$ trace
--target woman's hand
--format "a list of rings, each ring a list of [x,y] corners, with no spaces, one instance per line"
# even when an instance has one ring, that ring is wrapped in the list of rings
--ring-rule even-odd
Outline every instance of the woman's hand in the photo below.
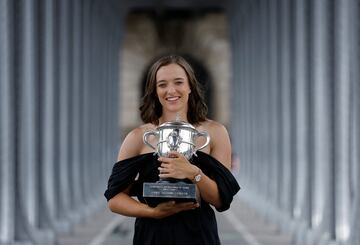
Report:
[[[174,201],[168,201],[170,202],[166,202],[158,204],[154,209],[154,218],[159,219],[167,217],[175,214],[182,211],[192,210],[195,209],[199,207],[199,205],[200,204],[191,202],[177,203]]]
[[[162,178],[168,178],[183,179],[187,178],[191,180],[199,171],[198,167],[197,167],[189,162],[184,155],[175,151],[171,151],[173,152],[170,152],[169,157],[161,157],[157,160],[161,162],[161,164],[159,168],[158,168],[160,172],[159,177]]]

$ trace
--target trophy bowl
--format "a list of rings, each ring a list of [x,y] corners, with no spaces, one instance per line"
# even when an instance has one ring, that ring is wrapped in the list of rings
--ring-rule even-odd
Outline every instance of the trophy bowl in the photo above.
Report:
[[[143,136],[143,142],[156,151],[153,153],[163,157],[169,157],[169,153],[172,151],[176,151],[184,155],[189,160],[195,155],[196,157],[196,151],[203,149],[210,143],[210,138],[208,133],[204,131],[200,132],[196,130],[194,126],[186,122],[180,121],[173,121],[162,124],[154,130],[145,132]],[[198,202],[199,197],[196,191],[196,185],[192,183],[188,183],[183,180],[173,179],[161,179],[157,182],[153,183],[143,183],[143,196],[149,206],[155,206],[163,201],[174,200],[177,202],[187,202],[189,201]],[[204,144],[197,148],[196,145],[196,140],[200,137],[204,137],[206,140]],[[157,143],[155,146],[148,142],[148,137],[152,135],[156,137]]]
[[[155,150],[155,154],[161,156],[168,157],[170,151],[176,151],[182,154],[189,160],[194,155],[196,155],[196,151],[205,148],[210,142],[210,137],[206,131],[200,132],[195,129],[195,127],[188,123],[181,121],[176,121],[172,122],[167,122],[162,124],[154,130],[145,132],[143,136],[143,142],[150,147]],[[155,136],[158,140],[157,146],[154,146],[148,142],[148,137],[151,135]],[[196,140],[198,137],[202,137],[206,138],[206,142],[198,148],[196,148]]]

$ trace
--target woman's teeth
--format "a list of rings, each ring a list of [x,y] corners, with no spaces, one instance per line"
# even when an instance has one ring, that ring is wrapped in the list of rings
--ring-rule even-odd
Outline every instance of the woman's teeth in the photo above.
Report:
[[[174,101],[180,98],[178,97],[170,97],[166,99],[169,101]]]

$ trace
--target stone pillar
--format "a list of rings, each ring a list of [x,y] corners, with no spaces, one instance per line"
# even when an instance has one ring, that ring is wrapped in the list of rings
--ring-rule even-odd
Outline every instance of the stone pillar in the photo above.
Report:
[[[288,222],[291,215],[291,195],[292,173],[292,164],[291,147],[293,135],[292,134],[291,114],[292,110],[292,101],[291,90],[292,83],[291,64],[292,60],[290,56],[291,51],[290,28],[291,19],[290,14],[290,2],[286,0],[281,0],[279,3],[279,12],[280,20],[279,18],[280,37],[279,41],[281,46],[280,53],[280,79],[279,83],[280,109],[280,116],[278,125],[280,134],[280,147],[281,151],[279,172],[281,190],[280,205],[280,209],[282,210],[284,217],[282,224],[285,230],[288,226]]]
[[[343,1],[337,0],[335,3],[335,31],[334,35],[335,47],[334,60],[335,64],[334,96],[334,119],[334,162],[335,173],[333,181],[335,183],[334,187],[335,193],[335,235],[337,240],[341,242],[347,241],[350,235],[350,217],[351,213],[350,192],[350,158],[351,156],[350,151],[351,137],[354,133],[350,126],[351,114],[351,68],[351,56],[353,53],[351,42],[352,18],[351,11],[353,7],[352,1]]]
[[[269,200],[268,186],[268,182],[270,178],[269,173],[270,168],[268,161],[268,119],[268,90],[269,86],[266,60],[267,62],[267,53],[268,37],[266,29],[266,2],[262,1],[257,1],[252,8],[254,8],[251,20],[254,24],[252,29],[253,57],[251,66],[252,72],[252,80],[251,84],[252,90],[251,102],[252,124],[251,122],[254,141],[254,144],[252,148],[254,161],[256,165],[256,179],[258,179],[258,193],[261,198],[259,201],[260,207],[266,215],[270,212],[269,206],[265,204]]]
[[[351,208],[352,212],[350,217],[351,225],[350,237],[347,245],[360,244],[360,234],[358,231],[360,228],[360,192],[359,194],[360,186],[360,165],[359,167],[360,158],[360,99],[358,95],[360,94],[360,85],[359,81],[360,77],[360,73],[359,69],[360,63],[360,54],[359,50],[360,44],[360,1],[351,1],[351,9],[350,13],[351,17],[351,47],[354,47],[357,51],[350,56],[351,60],[351,99],[351,113],[350,111],[351,119],[350,125],[351,131],[351,148],[350,152],[351,160],[351,186],[350,190],[351,198]]]
[[[89,195],[92,205],[94,205],[94,200],[97,194],[98,187],[97,183],[99,175],[99,170],[98,168],[101,163],[102,158],[100,145],[102,141],[101,136],[101,120],[100,116],[102,93],[101,83],[102,83],[101,77],[102,55],[101,48],[102,50],[102,32],[101,28],[103,28],[101,15],[102,11],[99,0],[95,0],[91,7],[93,21],[90,38],[92,43],[91,48],[90,70],[89,91],[89,113],[88,117],[90,120],[89,134],[90,138],[89,142],[90,146],[90,153],[89,151],[90,158],[87,164],[90,171],[87,177],[89,180]]]
[[[57,130],[58,109],[57,111],[58,100],[57,78],[56,74],[58,47],[57,37],[56,32],[57,10],[53,0],[43,0],[41,16],[42,21],[41,26],[42,31],[40,48],[42,51],[40,55],[41,63],[40,75],[41,87],[40,123],[42,130],[40,136],[41,141],[40,150],[40,165],[39,169],[40,179],[40,192],[39,207],[41,211],[39,219],[39,224],[42,229],[53,229],[55,225],[57,202],[56,195],[57,197],[56,188],[55,167],[58,163],[57,150]]]
[[[309,128],[309,103],[308,96],[310,92],[309,89],[309,72],[308,57],[309,53],[308,32],[308,27],[307,22],[309,18],[308,13],[309,10],[308,1],[296,0],[294,6],[295,13],[294,18],[294,24],[295,34],[294,38],[295,44],[295,65],[294,74],[295,118],[294,122],[295,134],[295,139],[294,143],[295,149],[294,153],[295,175],[294,187],[295,191],[294,207],[292,211],[296,225],[292,231],[297,233],[297,241],[299,245],[305,243],[305,233],[309,227],[310,221],[309,211],[310,205],[310,195],[309,191],[310,187],[309,183],[310,178],[309,165],[309,147],[308,145],[310,133]]]
[[[69,93],[71,97],[71,119],[70,124],[73,132],[70,135],[71,148],[70,167],[71,191],[71,214],[75,221],[79,221],[81,216],[83,215],[82,208],[84,205],[82,198],[82,193],[83,189],[81,183],[81,172],[84,167],[82,162],[81,153],[81,140],[80,142],[82,124],[81,117],[81,103],[83,94],[82,91],[83,84],[82,75],[83,62],[81,58],[83,53],[82,47],[83,43],[83,31],[82,27],[83,13],[82,5],[83,1],[72,1],[71,13],[73,17],[72,34],[70,42],[73,49],[70,58],[73,62],[71,77],[72,84]]]
[[[269,91],[271,87],[271,83],[269,81],[270,70],[269,69],[268,62],[270,54],[270,46],[269,23],[269,6],[268,2],[260,1],[260,27],[261,33],[260,40],[262,40],[260,61],[261,59],[260,82],[258,89],[261,93],[261,114],[264,120],[260,120],[261,122],[261,129],[263,137],[261,141],[262,147],[263,152],[261,157],[262,169],[264,169],[264,173],[263,188],[264,196],[269,204],[272,197],[271,191],[269,183],[271,182],[271,165],[269,159],[269,155],[271,154],[270,133],[271,127],[269,121],[270,116],[271,118],[269,103],[270,99],[270,95]],[[272,212],[271,207],[268,206],[264,208],[267,213]]]
[[[13,81],[14,71],[14,53],[12,52],[14,47],[14,34],[13,30],[14,22],[13,0],[2,0],[0,3],[0,60],[0,163],[0,243],[9,243],[14,240],[15,232],[15,182],[14,178],[15,164],[15,139],[14,137],[15,133],[14,122],[15,124],[14,91],[14,85]]]
[[[70,90],[72,82],[70,74],[72,67],[72,60],[70,56],[71,52],[71,45],[70,47],[72,17],[70,13],[70,0],[59,1],[59,55],[58,71],[59,76],[58,85],[59,106],[58,129],[58,150],[57,155],[58,162],[55,166],[55,171],[57,174],[57,188],[58,198],[57,219],[58,217],[57,228],[60,231],[65,232],[69,231],[70,227],[68,214],[70,207],[71,198],[70,191],[70,181],[69,176],[70,161],[71,157],[70,152],[70,134],[72,129],[70,124],[71,116],[70,112],[71,104]]]
[[[83,12],[84,10],[83,23],[84,41],[82,46],[83,52],[82,63],[83,61],[83,88],[82,86],[83,99],[81,107],[82,114],[81,117],[85,119],[82,123],[81,136],[82,134],[81,144],[83,157],[82,172],[82,181],[83,191],[82,195],[84,203],[89,203],[91,198],[91,191],[92,193],[90,182],[90,168],[89,164],[91,160],[92,155],[91,154],[90,141],[91,131],[90,127],[91,109],[90,103],[91,99],[90,89],[91,85],[92,74],[91,72],[92,68],[90,63],[92,58],[92,51],[94,47],[92,37],[91,39],[91,34],[93,30],[93,12],[92,1],[83,1]]]
[[[332,227],[334,216],[333,204],[334,202],[331,190],[331,176],[333,172],[331,149],[332,145],[331,110],[331,86],[332,88],[330,69],[330,21],[329,1],[324,0],[311,2],[312,13],[311,32],[311,52],[312,56],[310,61],[311,73],[310,114],[311,120],[310,145],[311,167],[310,171],[312,174],[310,179],[311,189],[311,225],[312,229],[307,239],[310,244],[317,243],[320,238],[323,240],[331,239],[333,234]]]
[[[279,122],[279,88],[277,84],[279,80],[280,73],[279,62],[279,49],[280,51],[279,32],[280,32],[278,23],[279,13],[278,1],[273,1],[269,7],[269,21],[268,19],[269,27],[269,58],[268,62],[269,68],[269,82],[271,85],[268,92],[269,94],[269,112],[270,116],[269,121],[269,134],[270,140],[269,142],[271,154],[269,158],[270,163],[270,184],[271,202],[274,208],[278,208],[280,203],[280,184],[279,179],[280,169],[279,165],[280,161],[280,148],[279,143],[280,137],[278,124]],[[274,209],[273,211],[274,220],[276,215]]]
[[[16,154],[16,190],[15,194],[16,200],[16,217],[15,221],[16,227],[15,236],[17,240],[22,241],[30,240],[39,243],[42,238],[37,226],[39,222],[39,171],[39,152],[40,144],[39,137],[40,133],[39,128],[39,101],[40,97],[39,88],[39,73],[38,44],[39,35],[38,12],[39,2],[36,0],[20,1],[16,2],[17,12],[15,30],[17,30],[16,34],[15,43],[17,47],[16,58],[16,70],[15,74],[16,91],[17,97],[15,102],[17,115],[16,122],[17,131],[16,138],[17,149]]]

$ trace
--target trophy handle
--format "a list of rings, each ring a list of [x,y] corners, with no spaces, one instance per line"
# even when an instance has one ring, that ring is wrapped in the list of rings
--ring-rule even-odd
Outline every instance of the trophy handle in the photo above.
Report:
[[[156,131],[148,131],[144,133],[143,138],[143,142],[148,146],[153,149],[157,152],[157,151],[156,147],[151,144],[147,141],[147,139],[149,135],[157,136],[160,134]]]
[[[197,137],[204,137],[206,138],[206,142],[200,147],[194,150],[194,154],[196,157],[196,151],[200,150],[206,147],[210,142],[210,137],[208,133],[204,131],[203,132],[199,132],[197,133]]]

